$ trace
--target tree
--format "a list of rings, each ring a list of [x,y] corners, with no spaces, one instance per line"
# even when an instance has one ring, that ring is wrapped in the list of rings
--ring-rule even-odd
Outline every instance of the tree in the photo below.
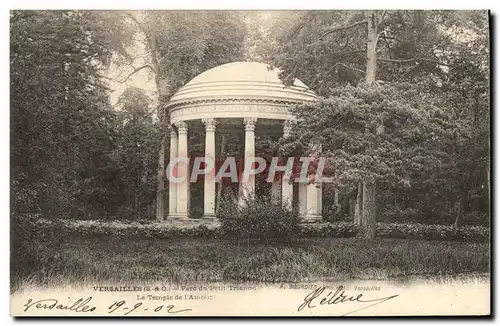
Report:
[[[112,155],[113,159],[120,182],[119,187],[121,193],[119,213],[121,217],[128,217],[135,219],[149,215],[149,208],[154,202],[156,171],[156,151],[160,142],[159,129],[153,120],[150,105],[150,100],[144,90],[130,86],[120,96],[118,102],[119,111],[117,117],[115,146]]]
[[[336,185],[342,188],[357,184],[360,180],[364,180],[364,189],[367,184],[399,184],[406,188],[411,187],[413,182],[426,175],[445,171],[453,156],[445,151],[453,142],[460,142],[466,140],[466,135],[458,134],[459,129],[456,123],[440,108],[420,100],[418,90],[412,89],[411,83],[371,87],[367,85],[339,87],[333,95],[316,103],[300,105],[293,109],[299,120],[289,139],[284,145],[283,150],[290,155],[298,155],[313,141],[322,143],[322,155],[328,159],[325,173],[333,177]],[[380,132],[380,121],[383,121],[384,134]],[[368,202],[371,198],[363,201],[363,206]]]
[[[107,90],[101,79],[103,70],[109,62],[113,51],[120,51],[111,34],[120,36],[121,32],[111,33],[114,27],[103,23],[101,12],[63,11],[12,11],[10,15],[11,127],[11,161],[13,212],[43,213],[48,218],[63,214],[77,216],[85,213],[88,203],[80,195],[98,187],[99,182],[91,172],[105,164],[109,140],[107,130],[112,121]],[[121,48],[127,44],[126,38],[119,42]]]
[[[464,19],[460,17],[460,13],[411,11],[385,11],[347,12],[337,11],[335,12],[310,12],[296,17],[292,26],[275,32],[279,44],[273,54],[272,63],[283,68],[282,76],[286,83],[298,76],[315,89],[320,95],[329,96],[335,93],[338,86],[348,83],[355,85],[361,83],[368,87],[379,88],[382,82],[378,82],[380,76],[385,81],[411,82],[437,98],[440,86],[454,67],[452,62],[456,53],[449,27]],[[375,179],[365,175],[358,187],[357,206],[361,212],[361,235],[371,239],[375,234]],[[484,12],[473,12],[468,15],[478,21],[476,25],[481,25],[485,16]],[[383,133],[386,117],[377,116],[378,132]],[[421,84],[427,85],[426,90]]]

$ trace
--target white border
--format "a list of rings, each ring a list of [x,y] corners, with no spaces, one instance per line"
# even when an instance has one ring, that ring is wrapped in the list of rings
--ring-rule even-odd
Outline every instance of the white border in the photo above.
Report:
[[[324,1],[317,0],[299,1],[285,0],[272,2],[263,0],[256,0],[245,2],[239,2],[232,0],[223,1],[219,0],[203,1],[184,0],[175,2],[171,1],[154,1],[146,0],[138,1],[124,0],[114,3],[109,1],[95,0],[89,0],[81,2],[68,2],[67,0],[47,1],[40,2],[34,1],[19,0],[2,2],[2,30],[0,34],[3,47],[1,65],[3,107],[1,111],[0,128],[2,135],[0,139],[2,157],[1,164],[1,206],[3,214],[1,221],[1,229],[4,233],[2,237],[1,252],[3,266],[0,277],[2,290],[0,319],[2,325],[10,325],[14,323],[13,319],[9,317],[9,275],[8,265],[9,257],[9,218],[10,214],[9,201],[10,170],[9,159],[9,120],[9,68],[8,64],[9,48],[9,16],[8,9],[65,9],[69,8],[80,9],[258,9],[262,10],[283,9],[378,9],[386,8],[401,9],[492,9],[494,14],[500,12],[498,1],[488,1],[478,0],[471,2],[451,0],[439,1],[426,0],[397,2],[388,0],[370,1]],[[107,325],[109,320],[80,320],[76,321],[82,325]],[[22,324],[29,324],[42,323],[52,325],[55,320],[24,320]],[[156,320],[162,323],[192,323],[197,321],[179,320]],[[499,23],[497,17],[494,35],[494,46],[498,41],[498,33],[497,28]],[[145,320],[127,320],[127,324],[142,325]],[[427,319],[421,321],[429,325],[440,324],[444,321],[432,321]],[[276,323],[274,321],[253,320],[252,323],[267,324]],[[67,324],[74,320],[59,320],[54,323]],[[336,320],[324,321],[330,323],[345,323],[345,320]],[[497,127],[500,113],[496,112],[494,124]],[[498,82],[491,91],[494,94],[498,94]],[[495,163],[499,151],[497,145],[495,145]],[[498,175],[496,172],[493,185],[497,185]],[[498,133],[495,133],[495,143],[498,144]],[[494,200],[498,199],[499,192],[495,191],[495,196]],[[497,302],[495,309],[498,314],[498,300],[494,300]],[[390,320],[378,320],[385,323]],[[227,319],[225,322],[236,322]],[[493,262],[498,261],[495,256]],[[312,322],[303,320],[304,323]],[[364,321],[354,321],[359,323]],[[494,66],[498,68],[498,64]]]
[[[228,9],[281,10],[286,9],[290,10],[297,9],[329,9],[413,9],[489,9],[493,7],[494,1],[480,0],[471,2],[447,0],[435,1],[426,0],[420,1],[409,1],[399,2],[387,0],[369,1],[328,1],[314,0],[304,1],[282,0],[268,1],[262,0],[250,1],[218,0],[211,1],[193,0],[179,1],[175,2],[171,1],[153,1],[149,0],[137,1],[132,1],[128,0],[117,2],[93,0],[69,3],[63,0],[55,0],[40,2],[32,0],[21,0],[17,1],[13,1],[9,7],[16,9],[65,9],[69,8],[78,9],[185,9]]]

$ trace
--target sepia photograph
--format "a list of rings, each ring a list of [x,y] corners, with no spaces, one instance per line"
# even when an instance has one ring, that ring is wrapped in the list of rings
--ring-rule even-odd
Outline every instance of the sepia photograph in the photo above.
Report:
[[[483,10],[9,10],[10,129],[10,315],[17,317],[46,316],[178,317],[183,316],[353,317],[360,316],[491,316],[492,229],[490,48],[491,12]]]

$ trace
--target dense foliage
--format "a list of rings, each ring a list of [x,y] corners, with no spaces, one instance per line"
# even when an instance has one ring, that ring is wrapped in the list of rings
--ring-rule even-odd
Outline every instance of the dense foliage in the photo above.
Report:
[[[26,251],[29,255],[23,254],[23,261],[29,269],[30,261],[39,259],[37,254],[46,249],[52,247],[62,248],[68,242],[68,238],[88,237],[92,238],[113,237],[127,239],[160,239],[181,238],[226,239],[246,245],[247,241],[254,243],[274,243],[299,244],[302,240],[310,238],[344,238],[355,237],[359,230],[359,226],[351,222],[319,223],[299,224],[294,226],[294,230],[287,239],[278,234],[270,234],[270,228],[280,229],[289,227],[278,223],[270,222],[268,226],[260,222],[260,230],[255,225],[251,234],[238,226],[244,224],[244,220],[237,225],[233,223],[235,218],[221,219],[221,223],[205,223],[157,222],[149,220],[142,220],[130,222],[126,221],[78,220],[46,220],[37,216],[24,216],[19,225],[28,230],[31,237],[22,242],[24,244],[36,242],[37,246],[30,246]],[[490,233],[488,228],[477,226],[464,226],[457,229],[448,225],[433,225],[418,223],[391,223],[379,222],[376,226],[378,236],[385,238],[394,238],[473,242],[488,242],[490,238]],[[237,232],[241,232],[242,236],[237,239]],[[291,218],[288,212],[285,218]]]
[[[12,208],[14,213],[42,213],[46,218],[97,219],[119,218],[124,219],[154,218],[157,178],[162,178],[165,193],[164,173],[158,173],[158,153],[166,144],[163,106],[176,89],[201,72],[221,64],[242,59],[245,27],[238,23],[238,16],[229,12],[192,12],[188,15],[173,11],[154,11],[144,13],[85,11],[12,11],[11,16],[11,118]],[[128,77],[142,69],[150,68],[155,78],[158,98],[150,98],[145,90],[130,86],[120,95],[116,104],[111,105],[106,73],[110,63],[123,69]],[[141,55],[143,66],[135,68],[136,63],[140,61],[131,41],[136,37],[145,43],[146,55]],[[202,135],[190,132],[190,140],[203,145]],[[168,157],[168,152],[162,150],[161,155]]]
[[[262,243],[279,242],[292,243],[299,232],[298,224],[299,220],[297,210],[292,209],[282,206],[280,202],[270,196],[253,199],[247,199],[242,204],[231,198],[224,198],[217,215],[221,222],[222,232],[228,237],[237,240],[238,243],[243,242],[250,243],[250,241],[256,241]]]
[[[119,210],[121,194],[117,193],[116,176],[119,162],[113,157],[118,148],[116,133],[120,130],[123,119],[109,104],[109,91],[104,83],[104,70],[109,64],[114,53],[121,53],[130,41],[126,26],[118,23],[121,15],[95,11],[12,11],[11,16],[10,62],[11,80],[11,138],[12,208],[14,213],[39,212],[48,218],[64,216],[74,218],[105,217],[115,214]]]
[[[490,171],[489,65],[488,18],[485,11],[331,11],[287,12],[280,15],[271,31],[273,47],[265,50],[263,55],[270,63],[283,69],[282,78],[290,83],[296,76],[325,98],[315,106],[298,108],[297,112],[305,120],[298,124],[295,131],[304,150],[307,141],[320,136],[332,165],[342,191],[341,209],[335,209],[335,219],[354,219],[361,181],[377,180],[377,218],[412,221],[417,218],[424,223],[464,224],[464,223],[489,225]],[[369,60],[367,22],[373,22],[376,34],[372,54],[376,63],[372,68],[376,80],[369,85],[365,84]],[[334,204],[332,196],[325,198],[324,207],[330,211]]]

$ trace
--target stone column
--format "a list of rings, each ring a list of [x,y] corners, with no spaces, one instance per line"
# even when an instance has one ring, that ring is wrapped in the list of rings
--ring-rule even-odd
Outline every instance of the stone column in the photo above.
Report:
[[[204,180],[204,213],[203,218],[208,219],[215,219],[215,196],[216,192],[215,175],[215,137],[216,121],[212,118],[207,119],[202,119],[202,121],[205,125],[206,134],[205,137],[205,160],[213,162],[214,167],[205,173]]]
[[[314,182],[308,184],[306,189],[307,195],[306,207],[307,207],[306,215],[304,217],[304,222],[317,222],[322,220],[321,211],[322,197],[321,199],[322,194],[321,183]]]
[[[244,163],[244,167],[246,167],[247,161],[255,159],[255,125],[257,121],[257,118],[244,118],[245,130],[245,144]],[[249,176],[247,181],[243,180],[241,186],[240,203],[243,202],[243,199],[253,197],[255,190],[255,177],[253,174]]]
[[[177,212],[177,183],[169,181],[169,217],[174,219]],[[170,143],[170,163],[177,157],[178,153],[178,140],[176,131],[172,128],[171,132]]]
[[[307,213],[307,187],[307,183],[301,183],[298,183],[298,204],[299,216],[303,219],[306,217]]]
[[[282,204],[285,208],[285,206],[289,206],[289,208],[292,208],[293,202],[293,184],[292,180],[287,180],[284,178],[282,178],[281,181],[282,192],[281,194]]]
[[[285,178],[285,173],[283,173],[282,176],[281,180],[282,186],[281,184],[282,190],[281,197],[282,201],[282,205],[284,206],[288,205],[290,209],[291,207],[292,209],[293,195],[293,184],[292,180],[289,180]],[[284,123],[283,128],[283,138],[285,138],[289,137],[294,122],[290,120],[286,120]]]
[[[177,184],[177,211],[176,218],[182,220],[187,220],[189,217],[189,167],[188,163],[184,162],[179,162],[177,165],[178,177],[186,177],[182,181]],[[189,159],[188,154],[188,139],[187,137],[188,127],[185,121],[180,121],[176,123],[178,131],[178,158],[185,158]]]
[[[309,178],[310,182],[307,185],[306,194],[307,192],[306,214],[304,218],[305,222],[322,222],[322,187],[321,183],[316,181],[316,176],[312,174]],[[310,144],[310,156],[315,157],[317,162],[318,157],[321,152],[321,144],[315,143]]]

